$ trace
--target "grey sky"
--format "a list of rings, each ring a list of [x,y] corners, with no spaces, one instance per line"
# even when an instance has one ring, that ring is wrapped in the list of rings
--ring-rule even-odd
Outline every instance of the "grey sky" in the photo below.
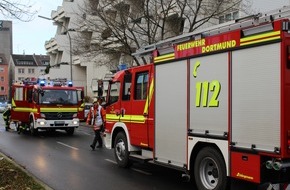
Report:
[[[262,12],[269,11],[275,9],[280,8],[286,5],[289,6],[289,0],[253,0],[253,8],[258,12]]]

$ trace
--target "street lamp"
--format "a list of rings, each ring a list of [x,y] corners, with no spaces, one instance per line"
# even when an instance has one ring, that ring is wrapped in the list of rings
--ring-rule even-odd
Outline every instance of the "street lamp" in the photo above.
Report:
[[[71,37],[69,32],[72,31],[76,31],[73,29],[69,29],[64,25],[60,22],[44,16],[38,15],[39,18],[40,16],[40,18],[53,21],[61,25],[66,31],[65,33],[68,34],[69,42],[69,48],[70,52],[69,50],[70,62],[70,80],[73,81],[72,68],[72,48]]]

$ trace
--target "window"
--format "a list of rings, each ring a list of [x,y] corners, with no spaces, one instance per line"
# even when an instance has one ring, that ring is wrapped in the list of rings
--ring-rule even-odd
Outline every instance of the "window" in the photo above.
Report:
[[[130,100],[131,90],[131,82],[132,76],[130,72],[128,75],[127,73],[124,77],[124,82],[123,91],[122,100]]]
[[[29,74],[34,74],[35,69],[29,68],[28,71]]]
[[[136,82],[134,97],[135,100],[145,100],[147,98],[148,84],[148,72],[144,72],[142,73],[138,73],[136,77]]]
[[[49,65],[50,62],[47,60],[43,60],[42,59],[41,64],[46,66]]]
[[[75,90],[42,90],[44,91],[40,92],[41,94],[39,97],[39,102],[42,104],[54,104],[71,105],[76,105],[78,102],[78,98],[77,91]]]
[[[111,104],[118,101],[120,89],[120,82],[114,82],[116,83],[112,83],[110,87],[110,92],[109,101],[108,99],[109,104]]]
[[[4,72],[4,68],[2,67],[0,67],[0,72]]]
[[[27,96],[28,102],[32,102],[33,89],[29,88],[27,92]]]
[[[23,81],[24,79],[24,77],[18,77],[18,81]]]
[[[219,24],[233,20],[235,20],[239,18],[239,12],[237,11],[233,11],[235,12],[228,13],[225,15],[223,15],[219,17]]]
[[[4,77],[2,75],[1,77],[1,81],[3,82],[4,81]]]
[[[232,14],[230,13],[228,14],[226,14],[225,17],[225,21],[227,22],[232,20]]]
[[[236,12],[233,12],[233,17],[231,17],[235,20],[239,18],[239,14],[237,10]]]
[[[33,66],[34,65],[34,61],[30,60],[17,60],[17,64],[19,65],[23,65],[28,66],[28,65]]]
[[[1,87],[1,92],[4,92],[5,90],[5,89],[2,85]]]
[[[32,98],[34,102],[38,103],[38,92],[35,90],[33,90]]]
[[[23,101],[23,88],[21,87],[17,88],[15,90],[14,96],[14,100],[19,101]]]
[[[18,68],[18,73],[20,74],[24,74],[24,68]]]

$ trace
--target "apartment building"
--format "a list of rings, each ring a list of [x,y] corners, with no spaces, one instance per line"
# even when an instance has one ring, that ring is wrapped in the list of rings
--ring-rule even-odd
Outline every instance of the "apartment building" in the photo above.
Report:
[[[8,99],[9,91],[9,83],[8,60],[6,58],[5,54],[1,54],[0,52],[0,102],[6,101]]]
[[[38,55],[32,54],[34,55],[28,55],[12,54],[11,57],[9,65],[10,66],[9,71],[9,72],[11,76],[12,82],[20,82],[27,78],[36,78],[46,74],[45,71],[48,67],[50,62],[50,57],[46,55]]]
[[[6,100],[9,96],[9,83],[10,79],[8,70],[8,66],[13,47],[12,42],[12,21],[0,20],[0,68],[0,101]]]
[[[51,66],[51,72],[49,73],[51,78],[57,78],[61,77],[66,78],[72,81],[75,86],[83,86],[86,88],[87,84],[86,71],[86,67],[82,64],[83,62],[78,61],[78,57],[74,54],[74,50],[79,45],[75,43],[73,39],[77,39],[76,31],[78,28],[78,23],[77,19],[82,12],[81,12],[80,8],[84,0],[64,0],[62,6],[57,7],[57,10],[53,10],[51,14],[51,19],[53,23],[56,27],[56,33],[54,37],[49,40],[45,42],[45,47],[48,55],[50,55]]]

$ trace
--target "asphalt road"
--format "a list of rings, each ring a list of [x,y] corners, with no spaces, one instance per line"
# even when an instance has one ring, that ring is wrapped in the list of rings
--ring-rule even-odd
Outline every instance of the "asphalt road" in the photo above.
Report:
[[[0,117],[0,151],[11,158],[24,167],[33,175],[53,189],[60,190],[78,190],[82,189],[91,190],[101,189],[112,190],[118,189],[158,190],[173,190],[177,189],[182,190],[194,190],[191,183],[182,181],[181,172],[149,164],[134,164],[131,168],[127,169],[119,168],[114,160],[113,151],[104,148],[91,151],[89,146],[93,138],[93,133],[90,128],[82,126],[78,128],[73,136],[68,136],[65,132],[59,131],[55,133],[48,133],[44,132],[35,137],[28,134],[16,134],[18,132],[11,130],[6,133],[1,114]]]

